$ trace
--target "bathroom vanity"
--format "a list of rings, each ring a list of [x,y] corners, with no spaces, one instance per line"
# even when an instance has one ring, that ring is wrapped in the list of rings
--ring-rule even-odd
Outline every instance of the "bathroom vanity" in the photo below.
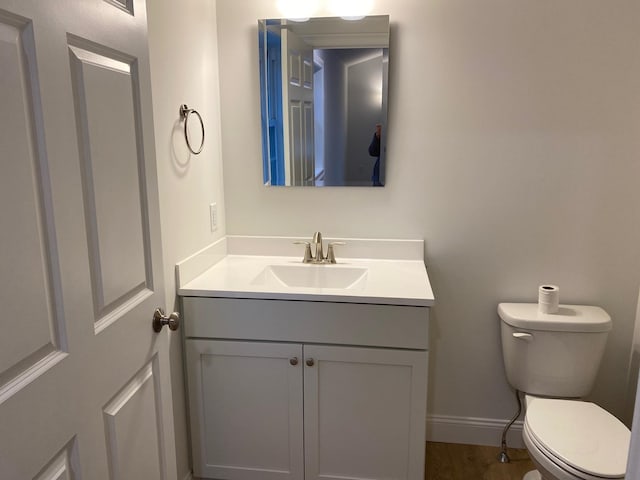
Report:
[[[379,248],[360,240],[346,240],[353,256],[358,249],[369,257],[372,250],[392,258],[339,258],[337,265],[302,265],[299,257],[272,253],[302,253],[298,247],[290,251],[291,239],[248,239],[244,237],[227,237],[217,248],[219,253],[204,252],[210,263],[192,267],[203,259],[191,259],[178,265],[179,289],[183,304],[185,349],[194,473],[196,477],[218,479],[423,479],[424,467],[429,307],[434,300],[422,258],[422,242],[392,241],[389,249]],[[249,250],[260,255],[246,255],[245,246],[254,243]]]

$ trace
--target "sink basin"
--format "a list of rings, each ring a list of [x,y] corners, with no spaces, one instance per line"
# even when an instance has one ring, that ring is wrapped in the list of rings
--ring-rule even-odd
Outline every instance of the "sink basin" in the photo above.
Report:
[[[364,267],[347,267],[332,265],[319,265],[297,264],[295,265],[268,265],[262,271],[254,280],[253,284],[267,285],[272,284],[290,287],[316,288],[337,289],[352,289],[363,285],[368,269]]]

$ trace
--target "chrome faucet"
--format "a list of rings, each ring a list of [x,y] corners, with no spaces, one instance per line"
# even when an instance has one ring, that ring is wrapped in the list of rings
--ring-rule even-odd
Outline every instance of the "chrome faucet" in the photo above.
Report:
[[[304,256],[302,261],[303,263],[322,264],[328,263],[333,264],[337,263],[335,258],[334,245],[345,245],[345,242],[329,242],[326,255],[324,254],[322,240],[322,236],[321,232],[315,232],[311,242],[305,241],[296,241],[295,244],[301,244],[305,245],[305,249]]]
[[[325,259],[323,251],[322,239],[322,235],[319,231],[314,233],[312,243],[314,246],[315,255],[314,258],[316,261],[316,263],[322,263]]]

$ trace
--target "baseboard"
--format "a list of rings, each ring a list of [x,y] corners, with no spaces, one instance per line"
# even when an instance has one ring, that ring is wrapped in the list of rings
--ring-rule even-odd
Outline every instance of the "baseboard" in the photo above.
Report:
[[[439,415],[427,415],[427,441],[451,443],[500,446],[502,432],[509,420]],[[509,448],[525,448],[522,438],[523,421],[516,421],[511,427],[507,435],[507,442]]]
[[[194,480],[194,478],[191,472],[189,472],[184,478],[183,480]]]

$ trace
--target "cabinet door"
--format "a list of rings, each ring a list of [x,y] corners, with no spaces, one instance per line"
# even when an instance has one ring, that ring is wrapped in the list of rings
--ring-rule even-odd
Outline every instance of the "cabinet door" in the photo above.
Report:
[[[304,479],[303,464],[303,393],[302,345],[290,344],[204,340],[186,340],[187,366],[194,474],[198,477],[232,480],[300,480]]]
[[[304,346],[305,368],[304,381],[305,421],[305,480],[328,479],[395,479],[420,480],[424,478],[427,352],[344,347]]]

